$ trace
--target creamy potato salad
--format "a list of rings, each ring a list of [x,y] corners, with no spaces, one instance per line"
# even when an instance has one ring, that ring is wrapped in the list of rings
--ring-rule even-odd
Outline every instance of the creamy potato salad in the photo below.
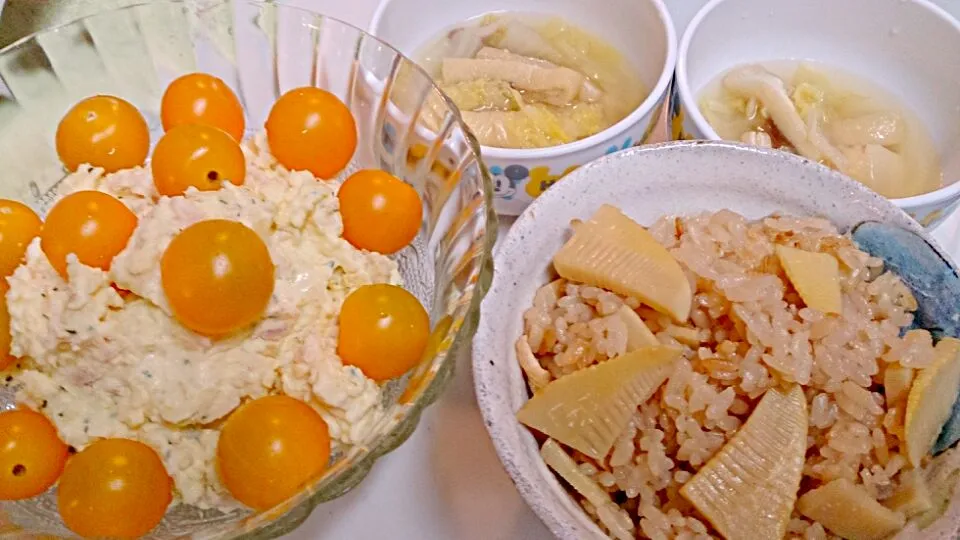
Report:
[[[343,227],[337,196],[338,183],[319,181],[309,172],[291,172],[278,163],[268,149],[265,135],[242,144],[247,166],[245,182],[239,186],[227,182],[217,191],[187,190],[182,196],[159,196],[149,168],[137,167],[107,174],[100,168],[82,167],[63,182],[60,196],[81,190],[98,190],[116,197],[135,213],[139,221],[125,249],[116,256],[108,271],[81,264],[75,255],[68,256],[66,281],[47,260],[38,237],[29,245],[24,263],[9,277],[8,307],[10,315],[11,354],[20,358],[20,368],[11,375],[18,401],[46,415],[55,425],[64,441],[79,450],[96,439],[113,437],[139,440],[155,449],[161,457],[183,503],[226,510],[237,504],[222,486],[215,465],[220,423],[246,399],[280,392],[312,404],[327,422],[334,445],[361,445],[370,440],[375,425],[383,415],[380,386],[356,367],[343,365],[337,354],[337,317],[346,295],[359,286],[376,283],[401,284],[396,262],[381,254],[358,249],[342,238]],[[181,230],[204,219],[238,220],[263,238],[275,266],[275,285],[265,314],[252,328],[217,341],[184,328],[173,315],[162,286],[160,258],[171,241]]]

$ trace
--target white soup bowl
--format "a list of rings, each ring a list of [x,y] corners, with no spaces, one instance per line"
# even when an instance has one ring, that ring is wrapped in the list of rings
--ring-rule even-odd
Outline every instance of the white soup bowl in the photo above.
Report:
[[[481,146],[482,157],[493,178],[495,187],[495,208],[501,215],[517,215],[547,188],[578,167],[603,155],[643,143],[657,124],[661,107],[669,93],[676,60],[676,36],[670,16],[662,0],[612,0],[597,4],[576,0],[490,0],[483,2],[464,0],[383,0],[375,12],[369,31],[416,61],[423,48],[441,37],[444,32],[469,20],[488,13],[505,11],[561,17],[600,37],[619,50],[636,69],[644,86],[651,91],[637,108],[619,122],[599,133],[575,142],[539,149],[510,149]]]
[[[941,160],[944,176],[944,186],[932,192],[892,201],[924,226],[932,229],[944,220],[960,203],[960,118],[960,23],[940,8],[925,0],[712,0],[701,9],[689,24],[680,42],[676,79],[677,90],[682,107],[684,138],[721,140],[697,106],[701,92],[720,75],[737,65],[780,60],[804,60],[818,62],[874,83],[898,99],[914,112],[929,131]]]

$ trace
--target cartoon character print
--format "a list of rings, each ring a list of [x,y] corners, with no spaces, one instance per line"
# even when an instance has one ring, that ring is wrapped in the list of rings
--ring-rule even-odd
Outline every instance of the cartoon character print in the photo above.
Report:
[[[548,167],[544,166],[532,168],[529,172],[530,179],[526,186],[526,192],[531,198],[535,198],[542,194],[545,190],[567,175],[577,169],[580,165],[573,165],[564,170],[563,172],[557,175],[552,175]]]
[[[613,145],[609,146],[605,151],[605,155],[609,155],[618,151],[627,149],[633,145],[633,137],[627,137],[627,139],[623,142],[621,146]]]
[[[685,133],[683,126],[685,119],[685,115],[681,103],[678,90],[676,91],[674,80],[674,87],[671,91],[669,97],[669,107],[672,136],[673,140],[691,140],[694,138]]]
[[[520,165],[510,165],[506,167],[493,166],[489,169],[494,181],[495,197],[504,200],[511,200],[515,197],[517,190],[517,186],[520,181],[527,179],[530,175],[529,171],[524,167]]]

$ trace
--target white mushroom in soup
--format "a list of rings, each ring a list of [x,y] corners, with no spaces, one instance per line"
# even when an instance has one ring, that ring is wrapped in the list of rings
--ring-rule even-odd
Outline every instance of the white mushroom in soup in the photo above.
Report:
[[[938,155],[927,128],[900,102],[874,85],[837,71],[803,64],[775,63],[761,65],[755,64],[738,66],[721,75],[703,91],[699,109],[720,137],[762,147],[777,148],[793,152],[843,172],[885,196],[895,198],[912,196],[938,189],[943,181]]]

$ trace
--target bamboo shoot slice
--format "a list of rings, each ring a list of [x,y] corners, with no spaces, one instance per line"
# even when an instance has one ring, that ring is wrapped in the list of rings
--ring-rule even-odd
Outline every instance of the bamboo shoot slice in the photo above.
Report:
[[[886,403],[888,407],[907,397],[914,378],[914,369],[897,365],[893,365],[888,367],[884,373],[883,382]]]
[[[532,351],[525,337],[521,336],[516,343],[516,352],[521,368],[527,376],[528,382],[532,390],[535,392],[549,384],[551,377],[550,373],[542,367]]]
[[[786,246],[776,245],[776,253],[789,279],[807,307],[826,313],[840,314],[842,310],[842,297],[839,278],[839,265],[837,259],[830,254],[806,251]]]
[[[949,417],[960,390],[960,340],[948,337],[940,340],[935,347],[935,358],[932,364],[920,370],[909,392],[905,416],[905,434],[907,455],[912,466],[918,467],[923,459],[930,451],[946,421]]]
[[[694,348],[698,347],[701,343],[698,329],[673,325],[672,325],[665,328],[664,332],[681,343]]]
[[[664,346],[642,348],[554,380],[525,403],[516,416],[520,422],[550,437],[595,459],[603,459],[611,449],[616,439],[624,430],[640,404],[648,399],[666,379],[681,353],[680,349]]]
[[[586,223],[599,228],[609,234],[616,240],[627,245],[632,249],[641,251],[651,250],[653,256],[661,259],[664,264],[670,261],[676,262],[672,255],[642,226],[627,216],[615,206],[604,204],[599,207]],[[637,230],[643,231],[638,235]]]
[[[626,513],[613,502],[609,494],[596,482],[581,471],[574,460],[569,456],[555,440],[549,438],[541,448],[541,455],[547,465],[559,475],[597,509],[597,515],[613,536],[619,540],[631,540],[635,538],[634,531],[634,524]]]
[[[795,385],[788,391],[773,389],[767,391],[745,424],[721,450],[681,488],[680,493],[728,540],[784,537],[797,496],[805,457],[808,422],[806,399],[800,386]]]
[[[835,534],[850,540],[880,540],[900,530],[905,524],[904,514],[886,508],[869,495],[863,488],[852,483],[847,478],[840,478],[804,494],[797,502],[798,510],[805,516],[819,523]]]
[[[901,474],[901,484],[893,495],[883,501],[884,506],[892,510],[902,512],[908,518],[931,510],[934,506],[929,487],[920,469],[912,469]]]
[[[627,305],[622,305],[618,312],[618,316],[625,325],[627,329],[627,340],[626,351],[630,352],[639,348],[647,346],[656,346],[660,344],[656,337],[649,329],[639,315]]]
[[[590,219],[577,225],[573,235],[554,257],[554,266],[561,277],[601,287],[622,295],[634,297],[653,308],[682,322],[688,318],[692,302],[692,293],[690,284],[679,263],[648,231],[612,206],[604,204]]]
[[[949,507],[960,480],[960,449],[951,448],[932,459],[922,472],[926,485],[931,497],[932,509],[912,517],[911,522],[921,529],[925,529],[943,516]]]

